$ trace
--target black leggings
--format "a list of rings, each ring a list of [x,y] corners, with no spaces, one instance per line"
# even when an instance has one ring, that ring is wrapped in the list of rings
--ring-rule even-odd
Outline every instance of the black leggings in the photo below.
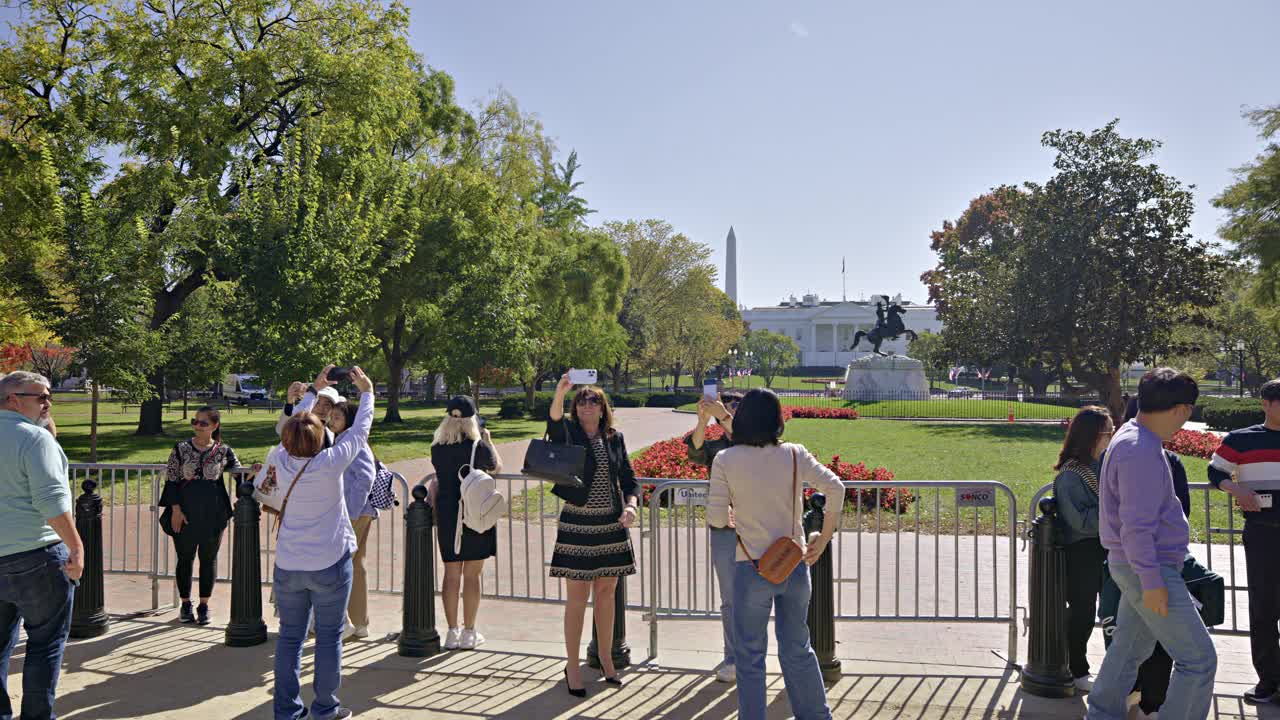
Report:
[[[198,553],[200,561],[199,588],[201,598],[210,597],[214,587],[217,570],[217,557],[221,540],[221,533],[211,537],[199,538],[185,532],[174,535],[174,543],[177,556],[176,571],[176,579],[179,596],[184,600],[190,600],[194,562]]]
[[[1087,656],[1088,642],[1095,626],[1097,602],[1103,578],[1103,563],[1106,558],[1106,552],[1097,538],[1087,538],[1066,546],[1068,620],[1067,637],[1070,669],[1073,677],[1079,678],[1089,674],[1090,668]]]

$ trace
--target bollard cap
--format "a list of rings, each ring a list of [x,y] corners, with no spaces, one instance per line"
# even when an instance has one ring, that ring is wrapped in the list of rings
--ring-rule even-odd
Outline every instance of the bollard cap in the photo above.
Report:
[[[414,486],[411,492],[416,501],[425,501],[428,495],[428,491],[425,485],[420,484],[415,486]]]
[[[81,485],[83,492],[88,493],[93,493],[97,489],[98,485],[97,481],[93,479],[85,479]]]
[[[809,499],[809,504],[812,509],[821,511],[825,509],[826,501],[826,495],[820,492],[813,492]]]
[[[1038,503],[1038,507],[1042,515],[1049,516],[1056,515],[1057,509],[1057,502],[1055,498],[1051,496],[1042,498]]]
[[[254,484],[250,481],[246,480],[239,483],[237,485],[236,493],[237,497],[246,498],[252,497],[254,490]]]

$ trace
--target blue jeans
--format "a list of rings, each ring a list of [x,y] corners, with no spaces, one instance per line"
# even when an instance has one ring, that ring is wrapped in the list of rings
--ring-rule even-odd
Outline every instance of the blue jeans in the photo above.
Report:
[[[345,615],[353,578],[352,561],[349,552],[332,566],[318,571],[291,571],[275,567],[274,572],[275,595],[280,617],[274,665],[274,720],[297,720],[303,716],[305,708],[300,694],[300,671],[302,647],[307,635],[309,617],[314,607],[316,630],[314,685],[315,697],[310,709],[310,720],[327,720],[335,715],[340,706],[336,693],[341,683],[342,635]]]
[[[724,663],[730,665],[735,665],[735,651],[733,617],[733,603],[737,540],[736,531],[731,528],[710,528],[710,541],[711,559],[719,588],[721,602],[720,611],[722,621],[724,641]]]
[[[796,720],[830,720],[831,714],[826,702],[825,690],[817,658],[810,644],[807,618],[811,586],[808,566],[801,562],[784,583],[775,585],[760,577],[752,562],[744,561],[735,564],[733,613],[736,648],[736,676],[740,720],[764,720],[767,714],[765,661],[768,650],[767,630],[771,609],[775,615],[775,634],[779,645],[778,652],[788,699]]]
[[[23,671],[23,690],[20,716],[25,720],[50,720],[55,717],[53,710],[55,691],[71,620],[75,584],[66,576],[63,568],[69,556],[66,546],[60,542],[43,548],[0,557],[0,636],[3,646],[0,650],[0,720],[11,720],[13,713],[8,685],[9,660],[19,637],[19,619],[26,629],[27,638]]]
[[[1141,581],[1128,564],[1113,563],[1108,567],[1112,578],[1122,593],[1112,640],[1088,698],[1088,720],[1121,720],[1126,717],[1126,699],[1133,688],[1140,664],[1150,656],[1158,641],[1174,660],[1174,669],[1165,702],[1160,709],[1161,720],[1203,720],[1210,712],[1217,661],[1215,648],[1181,576],[1181,567],[1161,566],[1160,573],[1169,595],[1167,617],[1161,617],[1143,606]]]

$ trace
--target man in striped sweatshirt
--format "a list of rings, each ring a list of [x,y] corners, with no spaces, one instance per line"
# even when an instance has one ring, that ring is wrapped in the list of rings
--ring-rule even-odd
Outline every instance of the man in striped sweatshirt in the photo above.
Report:
[[[1247,567],[1250,625],[1251,655],[1259,680],[1254,689],[1245,692],[1244,699],[1251,704],[1265,704],[1280,699],[1280,633],[1276,630],[1280,615],[1280,533],[1280,387],[1280,378],[1264,384],[1260,392],[1265,418],[1265,423],[1231,431],[1213,456],[1208,469],[1208,479],[1215,486],[1232,495],[1244,513],[1245,521],[1243,536]]]

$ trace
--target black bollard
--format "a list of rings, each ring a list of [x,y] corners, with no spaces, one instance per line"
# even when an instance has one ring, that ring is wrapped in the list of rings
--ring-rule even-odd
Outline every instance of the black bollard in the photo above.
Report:
[[[613,636],[611,654],[615,669],[625,668],[631,665],[631,649],[627,643],[626,636],[626,576],[620,576],[615,589]],[[598,653],[598,636],[595,624],[593,607],[592,628],[592,637],[587,650],[587,661],[589,666],[598,670],[601,666]]]
[[[85,639],[101,636],[108,630],[109,622],[105,609],[102,518],[103,502],[97,491],[97,481],[87,478],[82,484],[83,493],[75,503],[75,524],[84,548],[83,573],[73,598],[73,612],[69,636],[74,639]]]
[[[1066,633],[1067,623],[1065,590],[1067,582],[1065,553],[1059,542],[1056,529],[1056,500],[1044,497],[1039,504],[1041,515],[1033,522],[1029,532],[1030,546],[1029,615],[1028,660],[1021,673],[1021,687],[1027,693],[1041,697],[1064,698],[1075,695],[1070,669]]]
[[[261,513],[258,502],[253,498],[254,487],[251,481],[237,483],[237,500],[234,510],[234,540],[232,569],[231,620],[225,631],[225,645],[232,647],[251,647],[267,641],[267,629],[263,619],[261,561],[261,550],[259,530]]]
[[[816,563],[809,567],[812,587],[808,613],[808,623],[811,644],[817,657],[824,682],[831,685],[842,678],[842,665],[835,655],[834,576],[832,564],[832,551],[829,544]],[[808,501],[809,509],[804,516],[804,526],[806,537],[821,530],[824,520],[826,500],[824,494],[815,492]]]
[[[405,510],[405,559],[403,605],[403,625],[398,642],[398,654],[407,657],[429,657],[441,652],[440,637],[436,629],[435,610],[435,578],[433,529],[433,509],[426,502],[427,488],[420,484],[412,489],[413,500]]]

